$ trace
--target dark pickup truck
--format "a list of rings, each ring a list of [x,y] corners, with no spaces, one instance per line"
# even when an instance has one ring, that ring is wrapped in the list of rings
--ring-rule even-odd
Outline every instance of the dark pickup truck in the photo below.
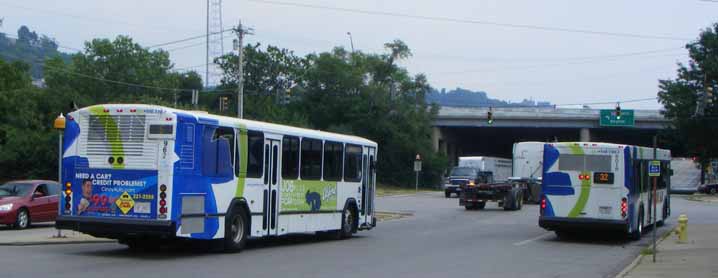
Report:
[[[483,209],[488,201],[493,201],[498,202],[498,206],[504,208],[504,210],[521,210],[525,196],[525,192],[526,184],[519,182],[494,182],[493,176],[493,172],[476,171],[476,175],[472,178],[468,179],[466,183],[462,184],[460,188],[459,201],[459,205],[464,207],[468,210]]]

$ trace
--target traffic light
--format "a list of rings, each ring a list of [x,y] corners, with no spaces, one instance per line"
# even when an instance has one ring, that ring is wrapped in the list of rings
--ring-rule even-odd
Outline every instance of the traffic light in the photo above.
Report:
[[[491,107],[489,107],[489,111],[487,113],[487,122],[489,125],[493,123],[494,120],[493,115],[493,108]]]
[[[616,119],[620,119],[621,117],[621,111],[620,104],[617,104],[615,109],[615,113]]]
[[[225,96],[221,96],[219,100],[220,100],[219,107],[220,112],[224,111],[229,110],[229,97]]]

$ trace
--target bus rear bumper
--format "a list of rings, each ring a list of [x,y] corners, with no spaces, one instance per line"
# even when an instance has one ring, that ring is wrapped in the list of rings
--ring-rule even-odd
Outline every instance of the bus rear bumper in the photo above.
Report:
[[[544,229],[553,231],[562,229],[591,230],[614,231],[628,231],[628,222],[625,220],[614,220],[590,218],[578,218],[556,217],[549,217],[541,216],[539,219],[539,226]]]
[[[172,221],[151,220],[137,219],[124,219],[71,216],[59,216],[56,220],[55,225],[57,229],[63,229],[76,231],[98,237],[117,239],[132,237],[163,237],[167,238],[172,237],[176,234],[176,224]]]

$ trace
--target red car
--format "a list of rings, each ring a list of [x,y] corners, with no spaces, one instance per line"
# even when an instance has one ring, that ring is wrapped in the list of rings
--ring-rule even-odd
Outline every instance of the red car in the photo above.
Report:
[[[43,222],[54,221],[58,213],[58,204],[59,200],[60,186],[57,182],[44,180],[22,180],[20,181],[13,181],[0,185],[0,224],[10,225],[18,229],[23,229],[29,227],[32,222]]]

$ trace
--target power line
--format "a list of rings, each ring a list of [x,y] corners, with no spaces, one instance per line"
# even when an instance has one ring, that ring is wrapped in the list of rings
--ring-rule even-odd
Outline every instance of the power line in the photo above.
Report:
[[[155,48],[163,46],[175,44],[189,41],[202,38],[206,38],[209,35],[218,34],[232,31],[234,29],[230,28],[227,28],[229,29],[225,29],[221,30],[223,31],[206,34],[199,35],[186,38],[172,41],[168,42],[151,45],[145,48]]]
[[[370,15],[375,15],[416,19],[422,20],[446,22],[469,24],[474,24],[495,26],[511,28],[573,33],[619,37],[636,38],[643,39],[671,40],[688,41],[692,38],[684,38],[669,36],[648,35],[631,33],[600,31],[559,27],[554,27],[524,24],[505,23],[482,20],[462,19],[447,17],[433,16],[415,15],[392,12],[344,8],[318,5],[268,0],[247,0],[247,1],[272,5],[296,7],[325,10],[329,10],[347,13]]]
[[[491,69],[486,69],[468,70],[462,71],[440,72],[434,75],[447,75],[452,74],[452,75],[473,73],[492,72],[511,70],[541,69],[549,67],[561,66],[570,65],[577,65],[595,63],[614,62],[619,60],[619,58],[628,57],[633,57],[638,55],[626,55],[622,56],[617,56],[607,57],[604,59],[590,58],[592,59],[585,59],[581,61],[577,61],[561,63],[546,63],[526,65],[503,67]],[[649,57],[675,56],[677,54],[673,53],[671,54],[667,54],[648,56]],[[647,53],[643,53],[643,55]]]

